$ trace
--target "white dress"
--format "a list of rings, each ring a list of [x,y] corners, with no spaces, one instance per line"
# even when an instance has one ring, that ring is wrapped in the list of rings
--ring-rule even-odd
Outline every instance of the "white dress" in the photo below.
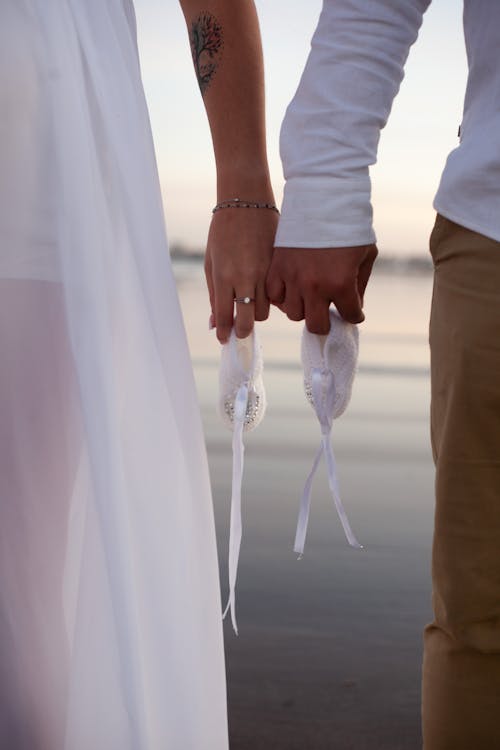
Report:
[[[0,0],[0,749],[8,750],[224,750],[228,747],[221,609],[213,516],[206,457],[190,361],[167,248],[156,165],[138,61],[133,8],[130,0]]]

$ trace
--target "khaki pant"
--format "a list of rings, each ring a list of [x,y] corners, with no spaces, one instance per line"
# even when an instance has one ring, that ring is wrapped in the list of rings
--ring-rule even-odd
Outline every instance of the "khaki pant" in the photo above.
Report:
[[[436,507],[433,555],[433,602],[435,621],[425,629],[423,675],[423,730],[425,750],[495,750],[500,747],[500,244],[438,216],[431,238],[431,251],[435,266],[435,275],[430,330],[432,394],[431,419],[432,446],[436,468]]]

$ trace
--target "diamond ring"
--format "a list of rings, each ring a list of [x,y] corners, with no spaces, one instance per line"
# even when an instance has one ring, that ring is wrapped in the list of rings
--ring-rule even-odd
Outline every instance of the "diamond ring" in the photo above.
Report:
[[[255,301],[255,299],[249,296],[246,296],[242,297],[236,297],[234,301],[237,303],[248,304]]]

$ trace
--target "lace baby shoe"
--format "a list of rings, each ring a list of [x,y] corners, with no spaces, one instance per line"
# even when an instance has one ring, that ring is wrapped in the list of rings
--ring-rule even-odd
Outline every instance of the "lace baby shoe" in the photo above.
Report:
[[[300,506],[294,549],[301,557],[303,553],[311,503],[312,482],[322,455],[324,455],[327,467],[329,487],[348,542],[353,547],[362,549],[352,531],[340,497],[335,460],[331,443],[332,421],[344,412],[350,400],[358,355],[358,327],[344,321],[332,307],[330,313],[330,330],[328,335],[322,336],[310,333],[305,326],[302,336],[302,360],[304,371],[304,386],[306,395],[316,414],[321,427],[321,443],[310,473],[305,484]]]
[[[254,429],[262,420],[266,407],[266,399],[262,376],[263,365],[261,348],[255,326],[250,336],[244,339],[237,338],[233,327],[229,341],[222,346],[219,375],[219,413],[224,423],[233,433],[232,447],[233,457],[231,510],[229,552],[229,598],[223,617],[230,611],[234,632],[238,634],[235,611],[235,589],[242,534],[241,495],[244,459],[243,433]]]
[[[261,348],[255,328],[248,337],[241,339],[237,337],[233,328],[228,342],[222,346],[219,374],[219,413],[223,421],[232,432],[235,425],[235,412],[239,390],[243,389],[239,399],[247,398],[243,424],[243,431],[250,431],[258,425],[264,416],[266,405],[266,398],[262,378],[263,365]]]

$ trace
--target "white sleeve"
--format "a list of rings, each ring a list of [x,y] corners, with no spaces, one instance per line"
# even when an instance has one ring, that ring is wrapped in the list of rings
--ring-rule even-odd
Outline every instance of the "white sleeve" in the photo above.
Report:
[[[312,42],[310,54],[297,91],[289,106],[281,129],[280,148],[286,182],[282,210],[275,245],[292,247],[337,247],[369,244],[375,241],[370,194],[369,165],[375,163],[380,133],[388,118],[393,101],[404,75],[403,70],[410,47],[416,39],[429,0],[324,0],[323,9]]]

